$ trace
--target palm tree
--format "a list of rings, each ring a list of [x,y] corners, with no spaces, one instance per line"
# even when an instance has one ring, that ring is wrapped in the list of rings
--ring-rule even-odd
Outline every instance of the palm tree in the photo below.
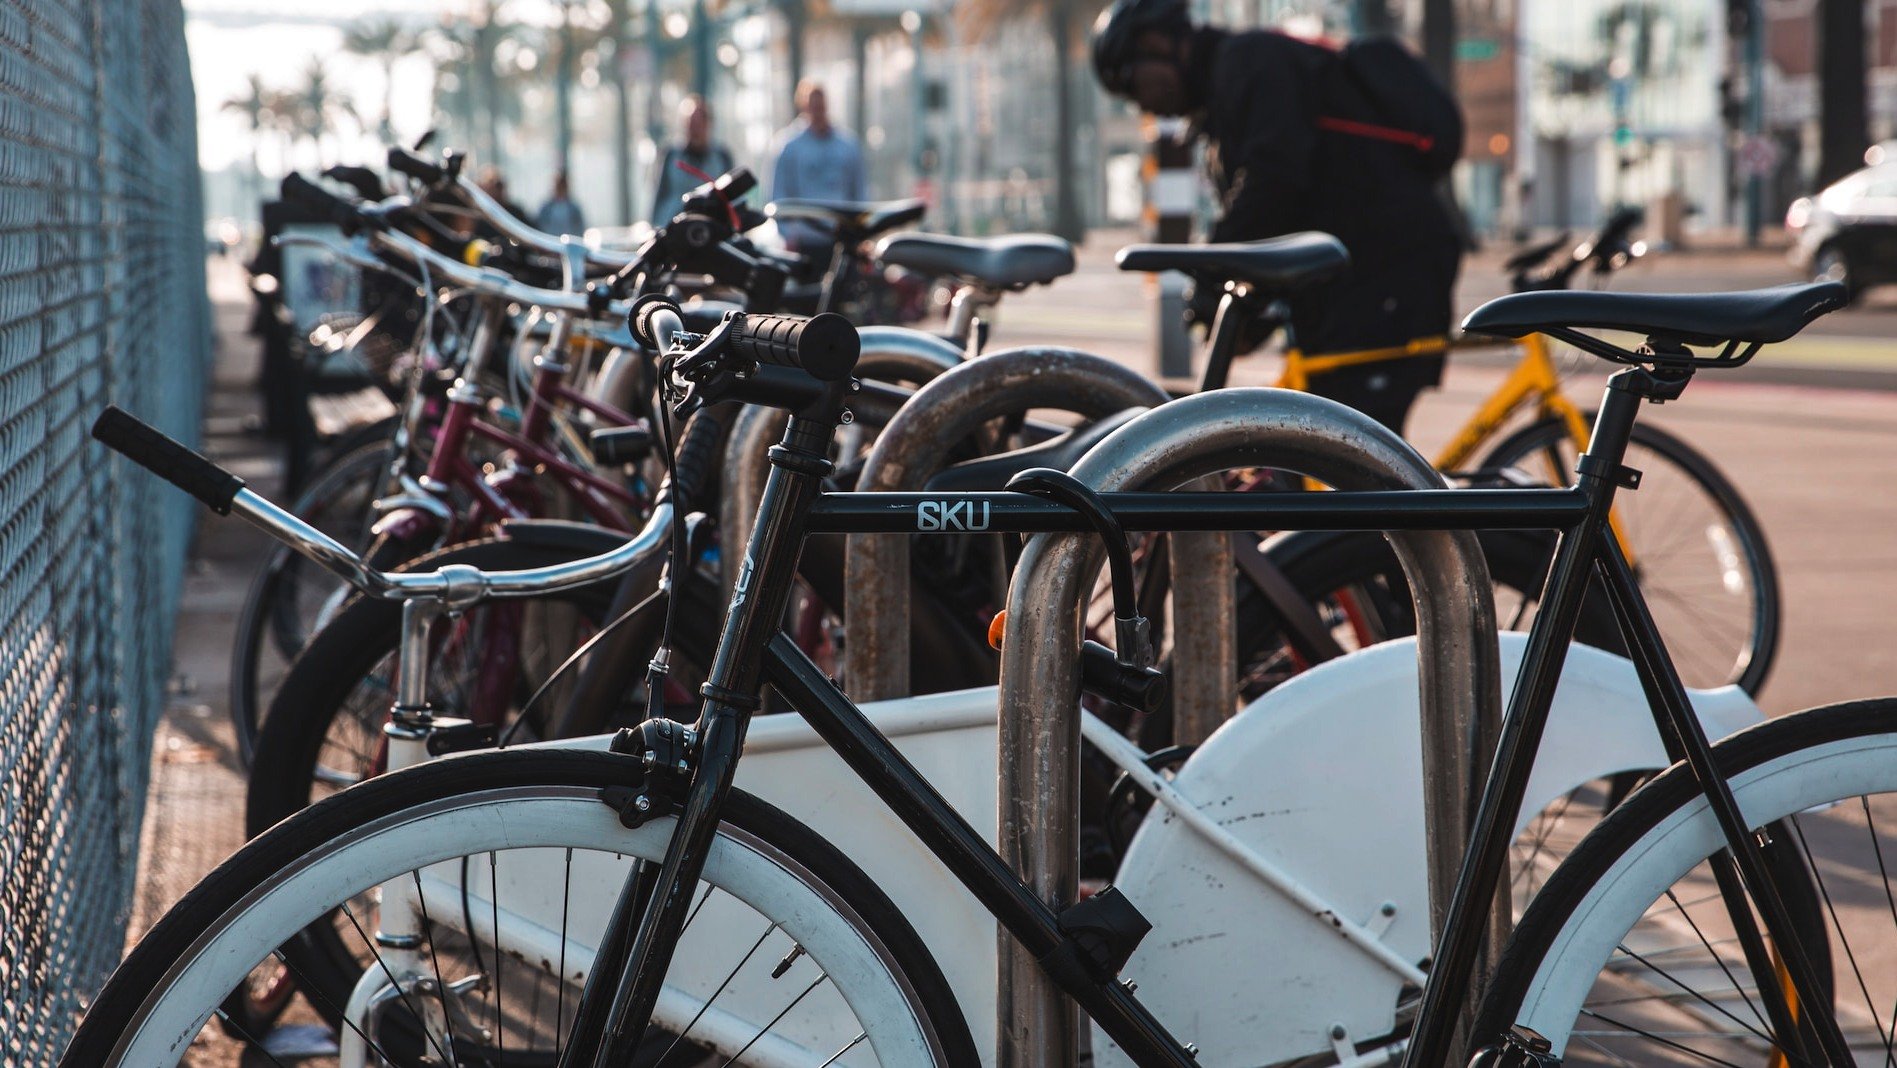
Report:
[[[397,61],[412,51],[417,43],[416,36],[400,20],[390,17],[358,20],[345,30],[343,46],[346,51],[377,62],[381,67],[384,77],[384,95],[378,128],[380,139],[392,144],[396,138],[392,125],[393,69]]]
[[[611,139],[615,154],[616,188],[618,216],[623,223],[629,224],[634,221],[633,154],[635,135],[632,124],[632,94],[622,58],[633,46],[632,20],[628,0],[606,0],[608,15],[606,31],[612,42],[611,61],[602,65],[602,74],[609,79],[614,93],[614,130]]]
[[[257,74],[250,74],[247,79],[245,92],[224,101],[220,109],[241,114],[245,119],[251,135],[250,153],[252,173],[260,175],[259,152],[261,140],[265,132],[276,124],[277,118],[273,96]]]
[[[582,0],[559,0],[560,22],[550,31],[543,53],[553,56],[557,168],[565,172],[569,167],[573,132],[572,105],[573,83],[584,63],[589,60],[596,62],[614,33],[615,15],[609,7],[606,22],[595,22],[591,6]]]
[[[528,74],[511,64],[504,70],[498,69],[495,52],[502,40],[517,36],[519,27],[499,21],[502,4],[496,0],[485,0],[474,19],[467,16],[446,16],[424,38],[435,58],[435,107],[457,119],[477,158],[500,166],[502,120],[517,122],[520,114],[519,90],[523,88]]]
[[[331,132],[339,128],[341,120],[346,119],[360,127],[360,120],[352,103],[330,82],[325,65],[320,58],[313,58],[304,70],[302,86],[288,93],[290,125],[297,139],[308,139],[315,147],[319,168],[328,164],[323,140]]]

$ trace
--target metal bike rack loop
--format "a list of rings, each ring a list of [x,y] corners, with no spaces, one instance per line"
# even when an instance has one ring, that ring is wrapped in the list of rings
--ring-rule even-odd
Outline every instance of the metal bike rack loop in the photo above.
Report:
[[[857,488],[867,491],[920,490],[947,463],[951,447],[995,418],[1039,408],[1065,411],[1098,419],[1136,407],[1154,407],[1169,399],[1161,388],[1122,365],[1082,352],[1057,347],[1001,351],[960,365],[924,387],[884,430],[865,463]],[[857,701],[904,697],[910,693],[910,545],[907,538],[856,534],[846,542],[845,618],[849,628],[845,679]],[[1207,565],[1189,572],[1175,602],[1174,632],[1223,633],[1230,620],[1229,545],[1222,535],[1186,535],[1179,547]],[[1228,713],[1233,669],[1229,642],[1208,642],[1201,647],[1223,650],[1221,662],[1179,669],[1177,679],[1218,680],[1215,699]],[[1181,690],[1174,686],[1177,707],[1195,707],[1205,701],[1204,687]]]
[[[769,471],[768,448],[780,438],[789,417],[781,410],[750,404],[740,413],[731,430],[723,459],[719,522],[722,544],[741,547],[746,544]],[[870,326],[857,329],[863,349],[855,373],[862,379],[921,385],[963,362],[962,350],[953,342],[926,332],[902,327]],[[721,558],[721,569],[726,587],[735,584],[741,553],[729,552]]]
[[[1030,539],[1014,572],[1000,674],[1000,850],[1031,887],[1057,910],[1077,901],[1080,726],[1078,710],[1081,614],[1104,555],[1092,535],[1042,534]],[[1071,474],[1098,490],[1165,490],[1234,467],[1267,466],[1303,473],[1343,490],[1442,488],[1443,477],[1398,436],[1353,409],[1310,394],[1246,387],[1195,395],[1146,412],[1093,447]],[[1468,838],[1473,801],[1499,729],[1500,679],[1493,601],[1486,562],[1473,532],[1388,532],[1416,602],[1432,930],[1438,934]],[[1080,1020],[1075,1006],[1004,932],[998,948],[998,1063],[1005,1068],[1064,1068],[1078,1063]],[[1489,975],[1508,920],[1505,897],[1500,897],[1486,957],[1478,966],[1478,983]]]

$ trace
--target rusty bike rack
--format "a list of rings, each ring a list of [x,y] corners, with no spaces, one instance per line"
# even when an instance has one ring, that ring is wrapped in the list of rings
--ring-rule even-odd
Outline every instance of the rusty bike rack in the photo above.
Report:
[[[1014,573],[1001,667],[999,754],[1000,851],[1036,893],[1057,910],[1078,900],[1081,612],[1105,554],[1093,535],[1041,534],[1029,540]],[[1095,446],[1071,473],[1096,491],[1165,490],[1234,467],[1267,466],[1303,473],[1343,490],[1443,488],[1443,477],[1397,435],[1352,409],[1308,393],[1244,387],[1186,397],[1140,415]],[[1387,532],[1413,591],[1417,612],[1425,806],[1432,930],[1439,936],[1469,834],[1472,799],[1493,748],[1500,721],[1499,662],[1491,588],[1485,560],[1473,532]],[[1078,1009],[1004,932],[998,947],[998,1064],[1006,1068],[1066,1068],[1079,1062],[1080,1024]],[[1479,977],[1490,973],[1508,921],[1506,897],[1499,896]],[[1230,670],[1222,678],[1229,700]]]
[[[884,430],[866,461],[857,488],[867,491],[920,490],[947,462],[950,448],[994,419],[1035,409],[1062,410],[1097,420],[1132,408],[1162,405],[1169,397],[1160,387],[1122,365],[1068,348],[1028,348],[999,352],[962,364],[924,387]],[[911,686],[910,545],[906,538],[853,534],[846,545],[845,618],[849,627],[845,679],[858,701],[908,696]],[[1224,535],[1184,534],[1173,543],[1204,565],[1174,573],[1175,596],[1172,623],[1175,633],[1226,634],[1231,616],[1230,546]],[[1182,668],[1175,673],[1175,705],[1181,717],[1221,722],[1229,713],[1233,655],[1229,642],[1176,642],[1176,649],[1191,648],[1219,658],[1214,662]]]
[[[746,544],[770,468],[767,451],[782,435],[789,416],[780,410],[757,405],[746,405],[735,420],[723,454],[719,523],[723,544],[738,546]],[[931,333],[902,327],[870,326],[857,328],[863,349],[856,368],[857,377],[892,383],[922,385],[962,362],[964,352],[954,343]],[[721,573],[727,588],[735,583],[740,554],[732,552],[721,558]]]

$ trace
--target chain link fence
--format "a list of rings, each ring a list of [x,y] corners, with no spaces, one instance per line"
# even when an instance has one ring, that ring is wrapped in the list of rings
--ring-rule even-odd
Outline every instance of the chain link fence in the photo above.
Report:
[[[186,441],[196,441],[209,350],[194,102],[179,0],[27,0],[0,6],[0,783],[0,1063],[28,1067],[54,1063],[85,1004],[119,958],[132,891],[152,732],[163,704],[174,615],[192,514],[188,498],[109,456],[86,436],[92,417],[113,401]]]

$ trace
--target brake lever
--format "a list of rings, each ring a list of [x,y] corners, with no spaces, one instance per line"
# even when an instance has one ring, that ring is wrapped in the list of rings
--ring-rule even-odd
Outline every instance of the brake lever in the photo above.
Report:
[[[726,340],[735,326],[731,320],[725,320],[709,334],[701,335],[680,331],[673,336],[671,347],[660,361],[661,382],[665,400],[677,418],[685,419],[698,410],[720,399],[743,371],[726,359]]]

